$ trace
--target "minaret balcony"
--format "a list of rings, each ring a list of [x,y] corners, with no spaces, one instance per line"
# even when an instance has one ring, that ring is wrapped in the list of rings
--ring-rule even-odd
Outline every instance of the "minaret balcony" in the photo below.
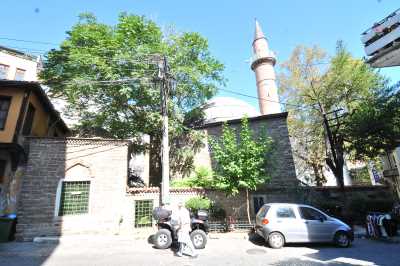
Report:
[[[257,65],[264,62],[271,62],[273,66],[274,65],[276,64],[276,57],[273,51],[266,51],[265,52],[259,53],[254,53],[252,56],[251,60],[252,64],[251,63],[251,68],[253,71],[256,66]]]

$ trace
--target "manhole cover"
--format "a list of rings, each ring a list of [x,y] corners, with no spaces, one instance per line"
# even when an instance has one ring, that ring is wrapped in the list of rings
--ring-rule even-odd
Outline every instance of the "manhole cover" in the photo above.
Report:
[[[253,255],[265,254],[266,252],[265,250],[261,249],[250,249],[246,250],[246,253]]]

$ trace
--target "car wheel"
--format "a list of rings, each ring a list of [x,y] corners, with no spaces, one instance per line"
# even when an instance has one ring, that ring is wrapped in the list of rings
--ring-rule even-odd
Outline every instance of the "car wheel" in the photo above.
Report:
[[[193,244],[196,249],[201,249],[205,248],[207,241],[207,236],[205,232],[199,229],[197,229],[192,232],[191,232],[190,236]]]
[[[171,232],[167,229],[161,229],[159,230],[158,230],[153,239],[155,247],[159,249],[166,249],[170,247],[172,243],[172,239]]]
[[[275,232],[274,232],[270,234],[268,238],[268,243],[271,248],[278,249],[283,247],[285,243],[285,241],[284,237],[281,233]]]
[[[334,242],[337,246],[342,248],[346,248],[350,246],[351,241],[347,233],[343,231],[340,231],[336,233],[334,238]]]

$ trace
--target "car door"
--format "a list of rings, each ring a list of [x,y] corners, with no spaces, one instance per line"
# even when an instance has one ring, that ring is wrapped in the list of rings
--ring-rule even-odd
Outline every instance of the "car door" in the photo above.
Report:
[[[331,237],[332,225],[330,220],[328,220],[327,216],[321,212],[314,208],[303,206],[299,207],[299,213],[301,217],[302,222],[305,226],[302,227],[306,229],[306,236],[305,236],[308,240],[308,242],[321,242],[332,241]]]
[[[304,241],[300,238],[304,235],[302,231],[300,226],[301,221],[294,210],[293,206],[277,206],[275,209],[274,227],[278,231],[282,232],[284,234],[286,242],[301,242]]]

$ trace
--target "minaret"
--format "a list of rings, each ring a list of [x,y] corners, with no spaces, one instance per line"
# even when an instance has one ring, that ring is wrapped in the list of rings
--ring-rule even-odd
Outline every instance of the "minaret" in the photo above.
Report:
[[[276,60],[274,53],[271,51],[269,49],[268,43],[257,20],[255,22],[255,33],[253,43],[253,56],[252,60],[251,69],[255,72],[258,94],[260,111],[262,115],[268,114],[279,113],[281,112],[281,107],[279,103],[279,98],[276,83],[275,81],[276,79],[274,67]]]

